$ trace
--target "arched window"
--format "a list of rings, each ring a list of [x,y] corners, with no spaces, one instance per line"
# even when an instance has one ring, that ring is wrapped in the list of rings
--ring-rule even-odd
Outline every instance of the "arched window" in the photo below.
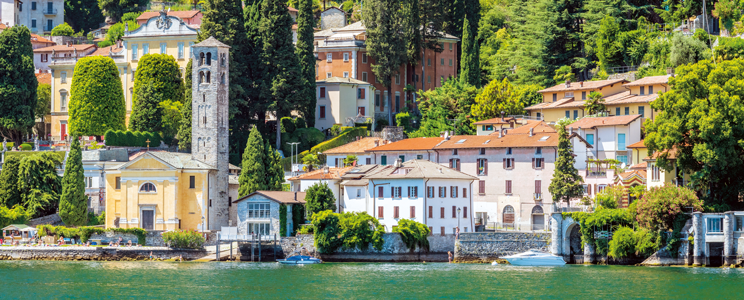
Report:
[[[221,59],[221,66],[223,66],[223,68],[226,64],[226,56],[224,53],[220,55]]]
[[[203,83],[204,81],[204,73],[205,72],[201,71],[199,73],[199,84]]]
[[[544,212],[541,206],[534,206],[532,210],[532,214],[543,214]]]
[[[224,71],[221,75],[221,84],[223,84],[224,86],[225,82],[225,76]]]
[[[502,221],[505,224],[509,224],[513,226],[513,224],[515,221],[515,216],[514,209],[512,206],[508,205],[504,208],[503,212],[503,216]]]
[[[148,182],[146,183],[145,183],[141,186],[139,191],[141,192],[148,193],[154,193],[156,192],[156,188],[154,184],[149,182]]]
[[[206,73],[206,83],[210,83],[211,81],[211,73],[212,72],[208,71]]]
[[[205,55],[202,51],[202,53],[200,53],[200,57],[199,59],[198,66],[200,66],[204,64]]]
[[[206,56],[206,65],[211,65],[211,59],[212,61],[211,57],[212,57],[211,51],[210,53],[207,53]]]
[[[543,209],[541,206],[535,206],[532,210],[532,230],[545,230],[545,217]]]

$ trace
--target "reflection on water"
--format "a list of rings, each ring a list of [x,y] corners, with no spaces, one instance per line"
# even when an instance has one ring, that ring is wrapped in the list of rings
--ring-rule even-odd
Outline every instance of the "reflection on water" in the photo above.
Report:
[[[439,298],[572,298],[684,298],[737,297],[744,275],[743,269],[599,266],[527,267],[434,263],[330,263],[317,265],[289,266],[272,263],[102,262],[0,261],[0,280],[7,286],[0,293],[2,299],[81,298],[155,298],[176,299],[191,298],[248,299],[252,298],[307,299],[327,298],[354,299],[406,298],[410,299]]]

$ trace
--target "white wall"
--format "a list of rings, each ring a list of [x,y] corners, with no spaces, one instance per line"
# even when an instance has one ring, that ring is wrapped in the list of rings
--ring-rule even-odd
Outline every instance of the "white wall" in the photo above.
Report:
[[[406,161],[417,159],[428,160],[433,162],[437,162],[437,154],[433,151],[425,151],[395,151],[377,152],[373,152],[372,159],[373,157],[372,164],[382,164],[382,156],[386,156],[387,160],[386,165],[393,165],[400,156],[404,156]]]
[[[348,155],[327,155],[326,158],[326,165],[330,167],[339,167],[336,163],[337,158],[342,160],[346,158]],[[357,165],[366,165],[367,158],[372,158],[372,154],[360,155],[357,154]],[[370,164],[374,164],[374,160],[373,162],[372,160]]]
[[[372,216],[372,202],[370,197],[370,193],[368,190],[369,186],[344,186],[343,199],[342,203],[344,212],[366,212]]]

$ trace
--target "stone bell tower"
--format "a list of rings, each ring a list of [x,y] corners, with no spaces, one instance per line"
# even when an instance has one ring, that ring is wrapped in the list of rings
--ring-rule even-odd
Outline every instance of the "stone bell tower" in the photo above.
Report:
[[[194,158],[216,168],[215,172],[211,170],[208,177],[208,197],[204,197],[200,200],[203,216],[208,218],[201,223],[206,223],[206,230],[220,230],[222,226],[228,226],[228,200],[229,156],[228,144],[229,134],[228,129],[229,114],[228,110],[229,102],[229,47],[212,37],[192,46],[192,154]]]

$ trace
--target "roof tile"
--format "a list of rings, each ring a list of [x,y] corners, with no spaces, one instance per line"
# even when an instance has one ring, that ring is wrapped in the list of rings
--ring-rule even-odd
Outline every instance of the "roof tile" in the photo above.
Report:
[[[341,146],[327,150],[322,154],[363,154],[367,150],[376,147],[375,142],[378,142],[382,140],[381,138],[373,137],[367,137],[359,140],[351,142]]]
[[[401,140],[396,142],[390,143],[376,147],[371,149],[365,150],[365,152],[386,151],[414,151],[431,150],[435,148],[438,144],[445,139],[441,137],[422,137],[420,138],[412,138]]]
[[[585,117],[573,123],[566,127],[575,129],[578,128],[592,128],[596,127],[607,126],[628,125],[637,119],[641,117],[641,115],[625,115],[621,116],[599,117]]]

